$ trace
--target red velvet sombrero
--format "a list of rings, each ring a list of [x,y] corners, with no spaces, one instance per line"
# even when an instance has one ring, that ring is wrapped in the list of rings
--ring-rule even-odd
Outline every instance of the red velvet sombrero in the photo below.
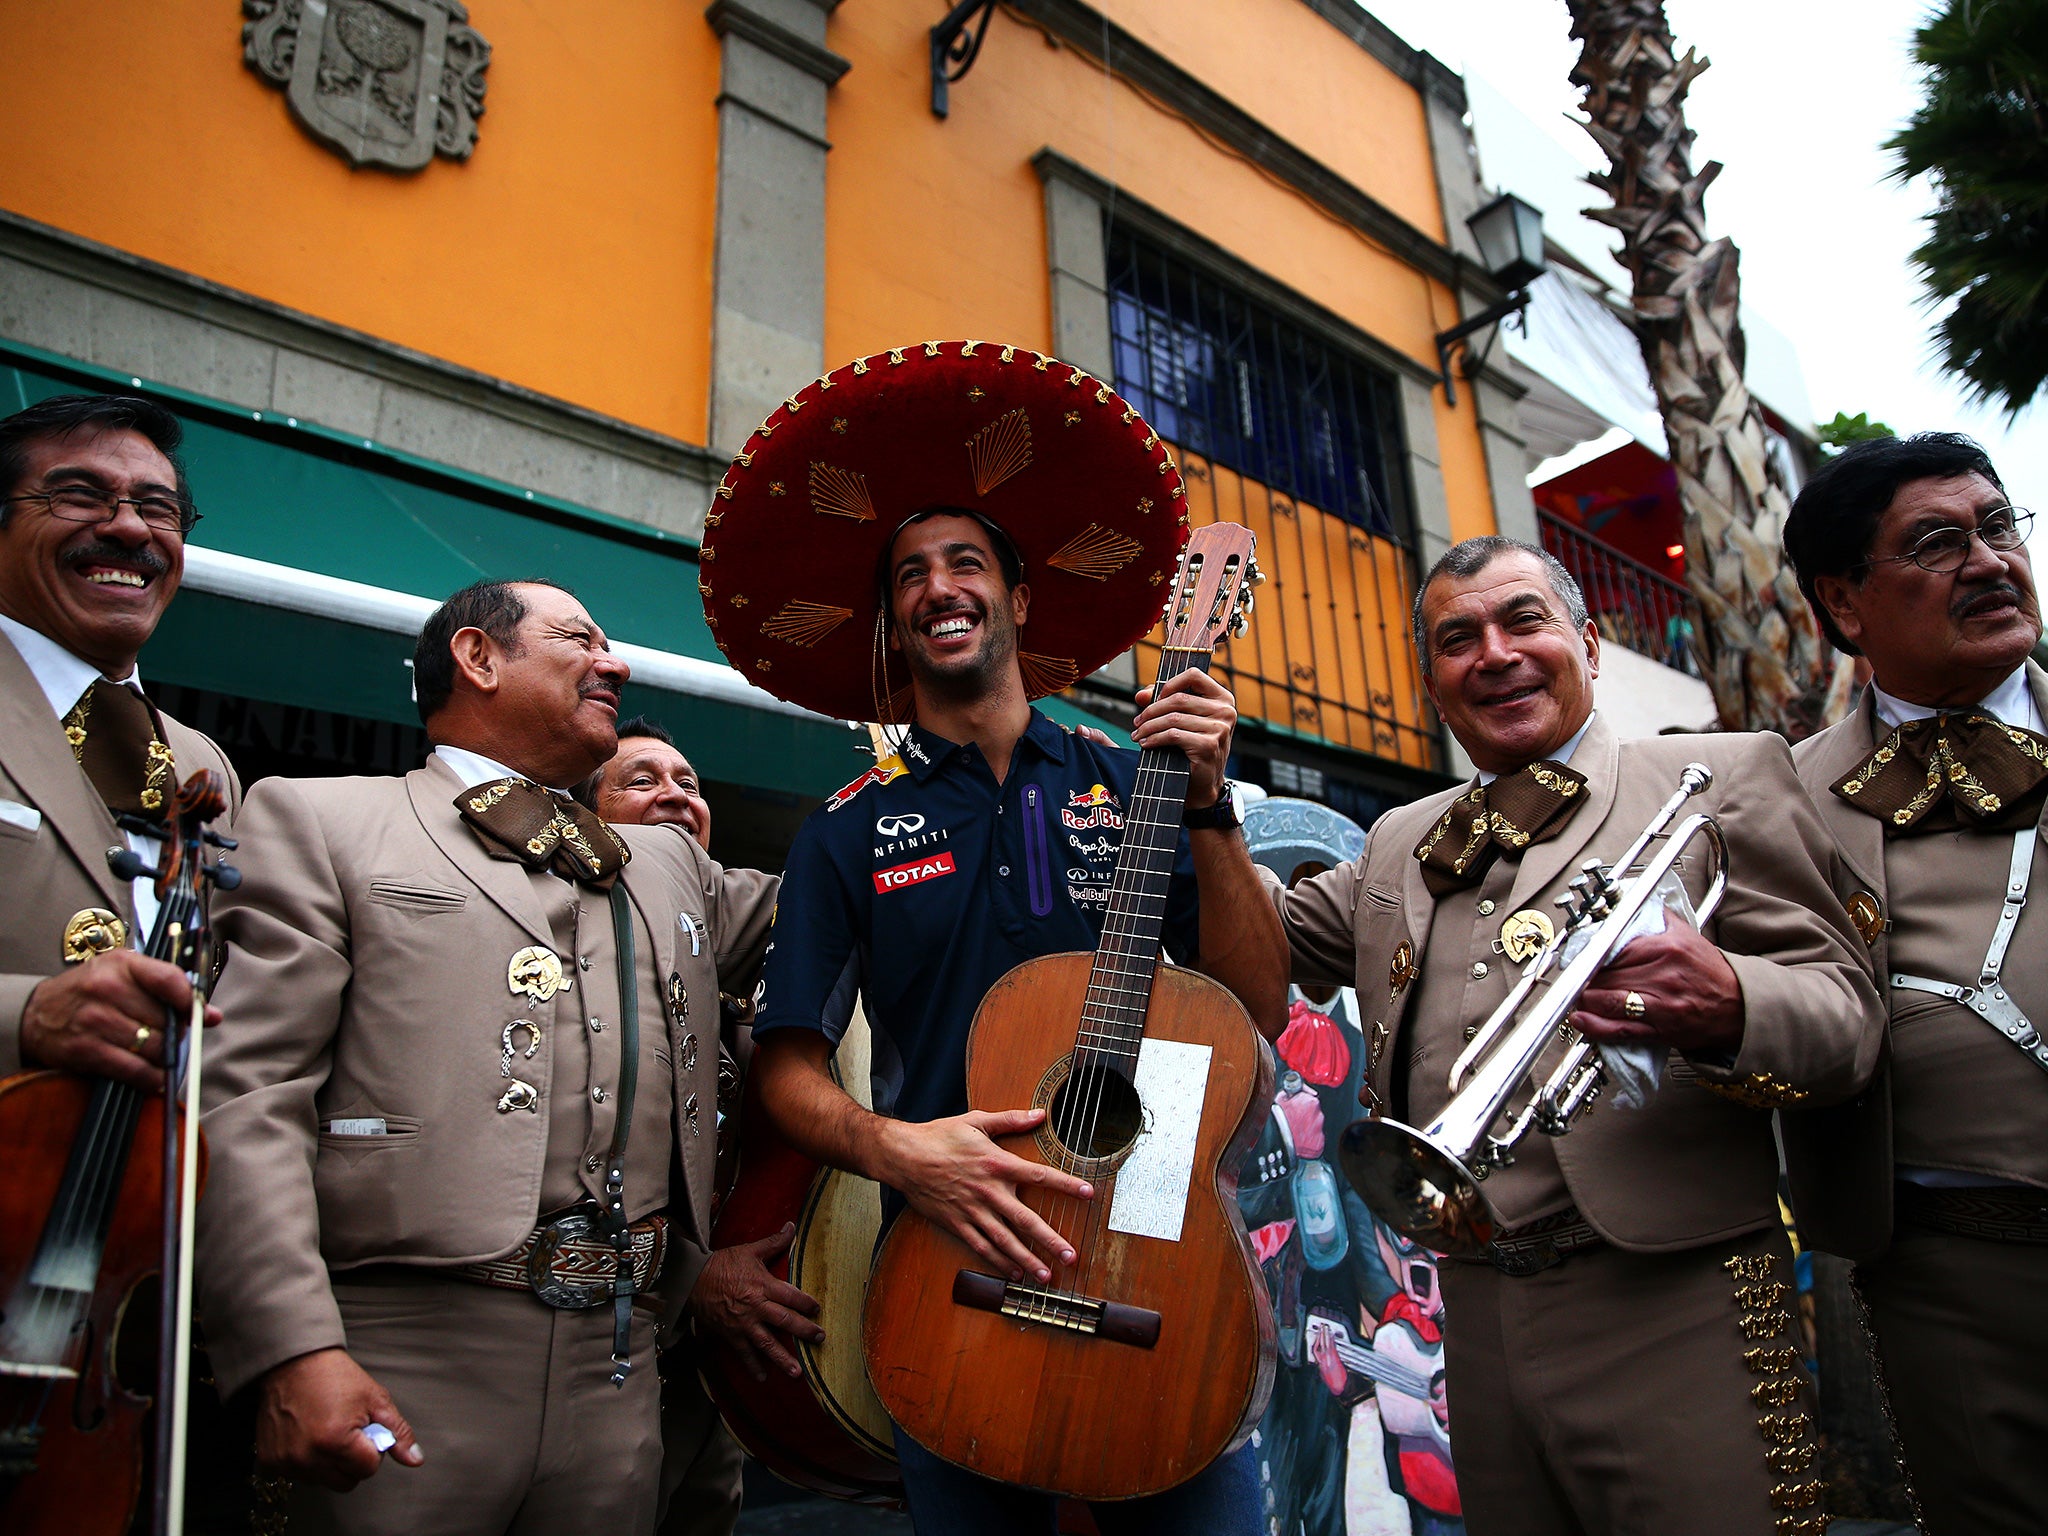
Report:
[[[1085,371],[1025,348],[951,341],[925,343],[864,357],[806,386],[762,423],[719,484],[706,520],[700,583],[707,623],[728,659],[753,682],[787,700],[841,719],[905,718],[907,675],[893,652],[876,668],[877,572],[886,547],[906,518],[933,505],[955,505],[987,516],[1015,541],[1033,598],[1020,643],[1026,685],[1034,698],[1058,691],[1130,648],[1158,619],[1187,531],[1183,483],[1171,454],[1131,406]]]

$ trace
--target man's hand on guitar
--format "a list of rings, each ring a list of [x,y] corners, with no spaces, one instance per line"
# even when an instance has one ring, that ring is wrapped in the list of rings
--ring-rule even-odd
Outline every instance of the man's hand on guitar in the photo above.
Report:
[[[757,1381],[765,1381],[771,1366],[794,1378],[802,1375],[801,1365],[779,1335],[815,1344],[824,1340],[824,1331],[814,1320],[820,1304],[807,1293],[775,1277],[768,1265],[788,1250],[796,1232],[793,1222],[758,1241],[713,1251],[686,1303],[699,1330],[714,1330],[743,1362]]]
[[[902,1193],[915,1210],[961,1240],[998,1273],[1016,1279],[1028,1275],[1043,1284],[1051,1279],[1051,1264],[1072,1265],[1076,1256],[1067,1241],[1018,1198],[1021,1187],[1084,1200],[1093,1198],[1087,1182],[1002,1150],[992,1138],[1033,1132],[1045,1117],[1042,1109],[1000,1112],[972,1111],[960,1116],[919,1124],[890,1121],[889,1172],[884,1181]]]
[[[342,1348],[333,1347],[298,1356],[274,1368],[261,1379],[254,1451],[259,1465],[279,1474],[344,1493],[380,1470],[381,1455],[363,1431],[371,1422],[385,1425],[396,1441],[389,1454],[403,1466],[418,1467],[424,1459],[410,1428],[386,1392]]]
[[[1233,694],[1219,681],[1200,669],[1189,669],[1169,681],[1156,699],[1154,687],[1140,690],[1135,699],[1141,707],[1132,725],[1132,737],[1141,749],[1177,747],[1189,756],[1188,806],[1203,810],[1217,803],[1225,776],[1237,714]]]
[[[190,1011],[193,991],[185,975],[170,963],[122,948],[104,953],[37,983],[23,1011],[20,1038],[24,1063],[114,1079],[146,1093],[162,1090],[162,1036],[165,1008]],[[209,1006],[205,1023],[218,1024],[221,1011]]]

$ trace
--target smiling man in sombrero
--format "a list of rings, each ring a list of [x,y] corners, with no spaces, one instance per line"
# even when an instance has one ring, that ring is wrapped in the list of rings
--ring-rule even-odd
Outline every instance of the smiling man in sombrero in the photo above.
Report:
[[[731,661],[762,687],[825,714],[902,725],[901,746],[811,814],[791,850],[756,1032],[761,1100],[786,1137],[812,1156],[882,1182],[891,1216],[907,1205],[966,1244],[994,1271],[1048,1282],[1075,1254],[1018,1196],[1019,1185],[1088,1199],[1085,1183],[1006,1152],[994,1141],[1036,1129],[1041,1110],[968,1111],[964,1052],[976,1006],[1003,973],[1033,956],[1097,948],[1139,758],[1063,729],[1030,705],[1124,652],[1156,622],[1188,532],[1179,473],[1159,439],[1115,393],[1081,371],[1023,348],[945,341],[865,357],[808,386],[763,423],[722,482],[707,522],[702,583],[707,618]],[[1230,692],[1202,671],[1187,671],[1143,704],[1132,731],[1141,748],[1177,748],[1189,757],[1188,810],[1163,926],[1168,954],[1227,985],[1269,1038],[1285,1023],[1285,946],[1240,835],[1225,770],[1236,713]],[[919,1531],[1052,1531],[1051,1499],[999,1485],[939,1459],[898,1432],[904,1480]],[[1248,1445],[1157,1498],[1099,1507],[1104,1530],[1259,1531],[1259,1482]],[[874,1030],[874,1113],[861,1109],[829,1076],[829,1063],[858,993]]]

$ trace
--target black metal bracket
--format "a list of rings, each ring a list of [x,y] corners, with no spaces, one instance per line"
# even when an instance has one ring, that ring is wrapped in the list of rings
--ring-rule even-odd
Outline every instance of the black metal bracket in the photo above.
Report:
[[[1529,288],[1524,287],[1508,295],[1504,300],[1436,335],[1435,339],[1441,378],[1445,389],[1447,405],[1455,408],[1457,401],[1450,361],[1452,350],[1462,342],[1466,343],[1467,363],[1465,371],[1468,379],[1473,377],[1491,349],[1491,339],[1475,363],[1472,359],[1469,336],[1514,316],[1522,316],[1526,328],[1526,310],[1530,300]]]
[[[930,32],[931,111],[942,120],[949,115],[948,85],[964,77],[972,67],[982,46],[994,11],[996,0],[960,0]]]

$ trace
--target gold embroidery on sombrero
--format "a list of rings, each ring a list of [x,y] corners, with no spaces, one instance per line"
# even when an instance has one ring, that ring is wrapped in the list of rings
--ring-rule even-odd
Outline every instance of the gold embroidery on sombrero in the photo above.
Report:
[[[1028,696],[1041,697],[1060,692],[1074,684],[1079,678],[1079,665],[1071,658],[1049,656],[1020,650],[1017,657]]]
[[[976,432],[966,444],[977,497],[983,496],[1030,464],[1032,457],[1032,437],[1028,415],[1023,407],[1017,407]]]
[[[1106,581],[1143,551],[1143,543],[1092,522],[1047,558],[1047,565],[1096,581]]]
[[[849,608],[791,599],[772,616],[762,622],[760,633],[802,647],[813,646],[853,615]]]
[[[982,344],[978,341],[974,340],[963,341],[960,354],[961,358],[975,356],[975,348]]]
[[[815,460],[810,469],[809,488],[813,509],[820,514],[843,517],[863,522],[874,520],[876,514],[865,477],[857,472],[838,468]]]

